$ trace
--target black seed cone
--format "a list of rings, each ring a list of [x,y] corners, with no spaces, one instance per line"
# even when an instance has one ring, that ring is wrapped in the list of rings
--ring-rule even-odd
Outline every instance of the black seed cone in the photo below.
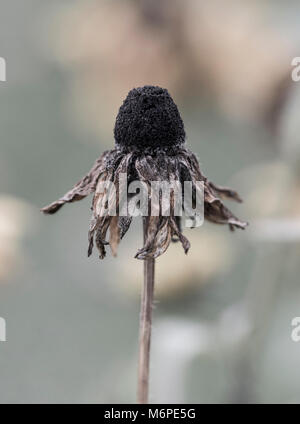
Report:
[[[154,86],[143,86],[145,87],[135,88],[129,92],[118,113],[114,130],[114,134],[116,146],[130,150],[134,148],[139,149],[143,149],[149,147],[157,148],[158,147],[169,147],[179,145],[185,143],[185,136],[184,125],[177,107],[169,93],[166,89]]]

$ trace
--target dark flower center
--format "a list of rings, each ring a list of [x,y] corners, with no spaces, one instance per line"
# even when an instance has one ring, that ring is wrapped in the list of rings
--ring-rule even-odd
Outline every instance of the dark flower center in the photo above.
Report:
[[[148,147],[167,147],[185,143],[185,136],[184,125],[176,105],[167,90],[159,87],[151,86],[145,86],[138,88],[132,89],[128,94],[125,100],[119,110],[116,120],[114,131],[114,135],[117,146],[130,149],[135,148],[140,149],[144,149]]]

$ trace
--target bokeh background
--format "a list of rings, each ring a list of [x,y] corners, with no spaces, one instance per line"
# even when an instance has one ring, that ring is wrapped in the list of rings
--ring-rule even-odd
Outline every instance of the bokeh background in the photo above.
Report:
[[[247,230],[232,234],[225,228],[206,223],[199,229],[186,231],[193,245],[187,258],[175,244],[158,260],[153,332],[150,400],[154,402],[234,403],[245,402],[298,403],[300,399],[300,344],[291,340],[291,319],[300,315],[300,147],[299,130],[300,83],[291,81],[291,58],[300,55],[299,1],[294,0],[209,0],[51,0],[0,0],[0,55],[7,61],[7,82],[0,84],[0,314],[7,322],[7,342],[0,342],[0,403],[76,403],[135,402],[138,334],[139,299],[142,280],[142,263],[132,258],[143,241],[139,222],[121,243],[118,258],[100,262],[95,255],[88,260],[86,254],[91,198],[67,207],[52,218],[40,215],[39,209],[65,192],[86,173],[103,150],[113,145],[113,127],[118,108],[130,89],[145,84],[167,87],[178,105],[184,119],[189,147],[198,154],[204,173],[214,182],[235,187],[245,200],[244,205],[231,205],[237,214],[251,223]]]

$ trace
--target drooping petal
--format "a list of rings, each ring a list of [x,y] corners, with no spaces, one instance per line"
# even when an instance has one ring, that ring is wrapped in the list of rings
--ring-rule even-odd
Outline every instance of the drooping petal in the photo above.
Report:
[[[94,242],[94,237],[97,249],[98,247],[99,255],[100,259],[102,259],[106,256],[105,245],[110,244],[106,240],[106,234],[108,230],[112,217],[108,215],[99,218],[93,217],[91,222],[90,229],[88,235],[89,242],[88,251],[88,256],[91,256],[93,250]]]
[[[110,232],[110,238],[109,242],[113,256],[116,256],[117,254],[117,250],[120,240],[120,229],[118,223],[118,218],[119,217],[115,216],[111,219],[109,228]]]
[[[234,200],[240,203],[242,203],[242,200],[239,195],[236,191],[226,187],[219,186],[209,181],[207,181],[207,183],[213,191],[214,190],[220,197],[221,198],[227,198],[231,200]]]
[[[122,240],[123,236],[124,237],[128,230],[130,226],[132,221],[132,217],[130,216],[120,216],[119,219],[118,223],[120,231],[120,239]]]
[[[156,258],[164,253],[167,249],[171,241],[172,230],[169,221],[168,217],[154,217],[150,216],[148,221],[146,239],[145,245],[138,251],[135,257],[138,259]]]
[[[245,229],[248,223],[240,220],[222,203],[221,198],[226,198],[240,202],[242,201],[237,192],[229,188],[218,186],[208,180],[202,173],[200,169],[199,163],[196,157],[193,153],[186,150],[181,154],[181,161],[182,165],[185,169],[185,172],[190,174],[191,182],[199,181],[203,181],[204,185],[204,216],[208,221],[219,224],[227,224],[232,231],[235,228]]]
[[[228,224],[231,230],[235,228],[245,229],[248,224],[249,223],[241,221],[225,206],[224,206],[220,199],[216,198],[212,193],[206,185],[204,193],[204,209],[205,219],[211,222],[219,224]]]
[[[108,243],[105,240],[106,233],[109,223],[106,218],[110,216],[106,214],[108,201],[107,199],[108,195],[107,190],[105,183],[111,181],[111,173],[105,172],[99,177],[97,184],[95,192],[92,203],[92,209],[93,213],[90,225],[88,236],[89,243],[88,252],[88,257],[92,254],[94,243],[94,237],[96,232],[96,244],[100,254],[100,258],[104,258],[105,254],[105,250],[104,245]],[[105,224],[106,230],[103,235],[103,228]]]
[[[106,254],[105,245],[107,245],[110,243],[106,241],[106,235],[112,219],[112,217],[111,217],[107,215],[107,216],[100,218],[95,238],[96,246],[99,252],[99,258],[103,260]]]
[[[189,249],[190,249],[190,243],[188,239],[183,235],[176,221],[173,217],[170,217],[170,224],[174,234],[176,235],[181,243],[185,253],[187,254]]]
[[[97,160],[92,168],[74,187],[58,200],[45,207],[40,210],[46,214],[53,214],[57,212],[65,203],[69,203],[81,200],[90,194],[95,191],[99,177],[106,169],[106,159],[110,152],[106,150]]]
[[[110,244],[113,256],[116,256],[117,248],[121,238],[124,236],[130,225],[132,217],[119,217],[119,201],[120,177],[122,173],[127,174],[129,165],[132,157],[132,153],[116,155],[117,159],[117,163],[112,161],[111,166],[108,167],[109,171],[102,174],[98,181],[92,207],[93,213],[89,234],[89,255],[92,253],[94,238],[102,260],[105,256],[105,245]],[[108,229],[110,234],[109,242],[106,241],[106,236]],[[127,178],[125,181],[125,187],[122,187],[121,190],[127,190]]]

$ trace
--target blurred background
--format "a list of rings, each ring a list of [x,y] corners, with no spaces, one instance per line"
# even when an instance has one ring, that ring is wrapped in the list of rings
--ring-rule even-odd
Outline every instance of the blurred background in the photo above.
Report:
[[[293,0],[230,0],[224,1],[168,0],[29,0],[25,2],[0,0],[0,55],[7,61],[7,82],[0,84],[0,316],[6,319],[8,342],[0,342],[0,403],[94,403],[135,402],[137,361],[139,301],[142,279],[142,263],[132,258],[142,242],[141,226],[137,223],[122,241],[117,260],[109,256],[101,263],[95,255],[88,260],[86,254],[91,198],[67,207],[51,218],[40,215],[39,208],[62,195],[85,174],[102,151],[113,146],[113,125],[119,107],[130,88],[146,84],[159,85],[168,89],[179,107],[185,123],[188,146],[198,154],[203,172],[214,182],[236,188],[244,199],[243,205],[230,205],[240,218],[250,221],[247,231],[232,234],[225,228],[206,223],[201,228],[185,231],[193,246],[186,257],[180,246],[172,245],[165,255],[158,259],[152,349],[150,398],[152,402],[236,403],[245,402],[300,403],[300,344],[291,340],[291,319],[300,315],[300,148],[299,129],[300,84],[291,80],[291,58],[300,55],[299,1]]]

